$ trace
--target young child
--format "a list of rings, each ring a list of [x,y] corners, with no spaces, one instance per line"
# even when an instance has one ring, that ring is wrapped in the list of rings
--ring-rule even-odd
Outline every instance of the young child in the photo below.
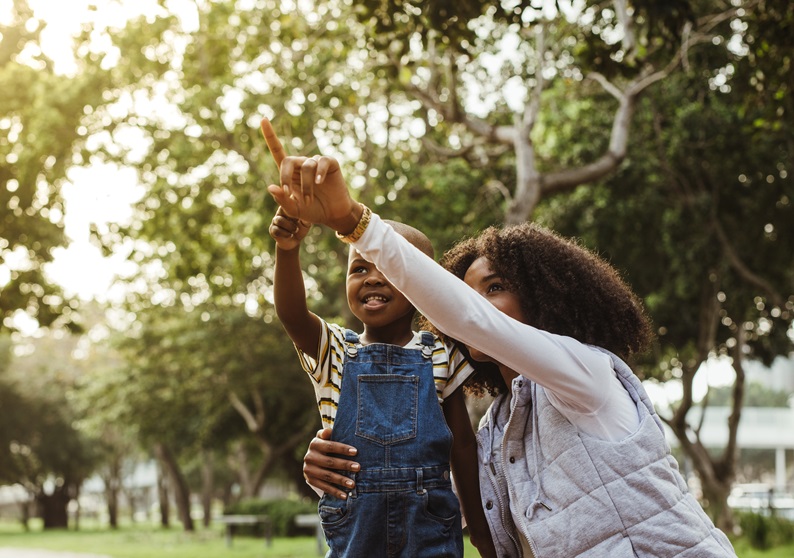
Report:
[[[327,493],[320,498],[319,511],[331,556],[461,557],[463,553],[460,505],[452,489],[450,477],[450,457],[473,539],[489,534],[482,507],[477,480],[476,445],[460,387],[473,369],[460,352],[429,333],[412,331],[415,309],[408,300],[388,282],[376,267],[350,247],[346,283],[347,301],[352,312],[363,324],[362,335],[328,322],[308,310],[299,257],[299,248],[309,226],[279,210],[273,219],[269,231],[276,242],[274,293],[276,313],[297,349],[302,367],[312,377],[323,426],[333,428],[333,440],[356,446],[359,471],[350,475],[353,489],[340,499]],[[396,222],[387,222],[399,234],[431,258],[434,252],[427,236],[412,227]],[[456,434],[468,428],[471,437],[457,435],[454,441],[444,416],[453,424]],[[355,240],[354,234],[341,240]]]

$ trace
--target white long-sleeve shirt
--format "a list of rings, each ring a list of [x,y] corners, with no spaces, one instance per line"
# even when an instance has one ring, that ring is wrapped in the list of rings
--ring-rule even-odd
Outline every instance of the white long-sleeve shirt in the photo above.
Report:
[[[361,238],[353,245],[365,258],[374,263],[395,287],[402,292],[427,319],[447,335],[496,359],[502,364],[543,387],[554,406],[582,432],[607,440],[620,440],[634,432],[639,425],[636,407],[618,379],[606,355],[572,338],[543,331],[511,318],[496,308],[461,280],[444,269],[398,234],[375,214]]]

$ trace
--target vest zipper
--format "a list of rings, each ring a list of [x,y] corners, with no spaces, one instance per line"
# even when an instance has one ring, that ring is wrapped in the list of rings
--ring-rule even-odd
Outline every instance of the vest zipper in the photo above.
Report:
[[[495,466],[492,460],[489,459],[489,467],[492,474],[487,475],[498,503],[502,525],[505,534],[509,537],[515,548],[520,552],[521,546],[507,527],[506,516],[506,511],[496,478],[497,475]],[[488,437],[491,441],[493,432],[492,431],[493,424],[492,422],[488,429]],[[481,440],[477,438],[478,445],[481,451],[483,450],[483,444],[481,444]],[[487,455],[491,456],[490,448]],[[494,543],[497,541],[494,538]]]
[[[502,463],[505,464],[504,454],[506,447],[506,441],[508,437],[508,431],[514,415],[515,405],[515,395],[512,390],[512,384],[510,387],[511,394],[510,407],[508,418],[504,426],[501,448],[501,452]],[[520,524],[516,526],[517,530],[525,537],[530,549],[533,558],[539,558],[538,555],[536,546],[529,534],[528,530],[524,528],[525,521],[522,517]],[[510,492],[510,484],[508,481],[508,495]],[[519,545],[519,549],[523,549],[523,545]],[[541,502],[544,507],[548,507],[546,505]],[[506,474],[504,479],[507,479]]]

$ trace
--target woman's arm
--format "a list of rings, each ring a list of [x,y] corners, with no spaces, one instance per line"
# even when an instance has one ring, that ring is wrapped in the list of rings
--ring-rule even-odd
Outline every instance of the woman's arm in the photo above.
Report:
[[[461,281],[413,246],[373,214],[370,224],[353,245],[365,258],[373,262],[400,291],[434,324],[448,335],[491,356],[507,367],[529,378],[545,388],[563,405],[578,413],[590,413],[598,411],[610,396],[603,388],[614,373],[605,358],[572,338],[551,334],[514,320],[501,312]],[[271,185],[267,190],[288,214],[312,222],[321,223],[344,235],[354,232],[363,215],[363,206],[353,201],[337,161],[327,157],[308,159],[300,157],[286,157],[281,164],[281,186]]]
[[[447,271],[396,233],[374,213],[368,227],[354,246],[367,259],[375,263],[393,285],[401,291],[427,319],[447,335],[494,358],[502,364],[534,381],[551,392],[564,404],[581,413],[594,412],[601,408],[608,393],[604,388],[614,374],[605,357],[572,338],[548,333],[513,319],[496,308],[462,281]]]

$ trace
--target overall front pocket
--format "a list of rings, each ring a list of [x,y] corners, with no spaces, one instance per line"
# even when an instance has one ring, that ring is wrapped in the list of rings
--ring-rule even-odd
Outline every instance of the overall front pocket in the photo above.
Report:
[[[382,445],[390,445],[416,437],[417,433],[417,423],[419,388],[419,378],[415,376],[381,375],[359,375],[358,380],[358,410],[356,426],[356,435]]]

